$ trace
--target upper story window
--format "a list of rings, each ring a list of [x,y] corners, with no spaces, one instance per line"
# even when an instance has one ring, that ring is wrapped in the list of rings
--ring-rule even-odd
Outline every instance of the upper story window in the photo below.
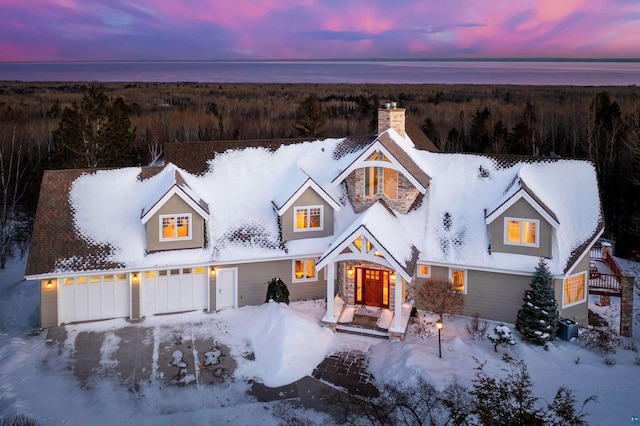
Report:
[[[191,227],[192,225],[191,214],[182,214],[178,215],[160,215],[160,241],[188,240],[192,238],[192,232]]]
[[[323,230],[323,205],[316,206],[296,207],[294,211],[295,218],[294,225],[294,232],[304,231]]]
[[[508,217],[504,219],[504,244],[539,247],[539,230],[540,228],[538,220],[513,218],[512,218]]]
[[[384,193],[389,199],[397,199],[398,193],[398,174],[397,170],[380,166],[369,166],[365,168],[365,197],[372,198],[378,194]],[[375,152],[366,160],[371,161],[390,162],[389,159],[380,152]]]

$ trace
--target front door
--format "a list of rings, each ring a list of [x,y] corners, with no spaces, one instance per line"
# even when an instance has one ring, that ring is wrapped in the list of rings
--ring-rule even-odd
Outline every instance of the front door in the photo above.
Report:
[[[364,276],[363,288],[364,292],[364,304],[368,306],[375,306],[377,307],[382,306],[382,271],[371,269],[364,269]]]
[[[389,307],[388,293],[389,295],[389,271],[376,269],[356,268],[356,303],[361,303],[368,306],[385,307]]]

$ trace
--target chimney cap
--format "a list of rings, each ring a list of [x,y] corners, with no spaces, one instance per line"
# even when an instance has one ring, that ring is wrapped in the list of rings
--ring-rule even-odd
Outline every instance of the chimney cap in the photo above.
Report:
[[[390,105],[391,109],[396,109],[397,107],[397,103],[395,102],[391,102]]]

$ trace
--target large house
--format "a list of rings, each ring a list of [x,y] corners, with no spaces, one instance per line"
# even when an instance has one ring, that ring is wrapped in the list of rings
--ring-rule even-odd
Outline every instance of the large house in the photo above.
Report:
[[[388,104],[379,110],[379,134],[372,138],[287,141],[167,144],[164,166],[98,170],[62,170],[45,172],[26,272],[26,276],[41,282],[41,324],[43,328],[74,322],[122,317],[135,321],[154,314],[199,310],[212,311],[264,303],[268,280],[278,276],[288,285],[291,300],[327,298],[327,311],[322,324],[333,329],[352,328],[364,313],[371,319],[370,332],[394,338],[403,338],[416,289],[432,280],[446,280],[464,296],[464,314],[513,323],[538,260],[544,257],[552,274],[560,315],[587,325],[588,250],[604,231],[595,169],[589,161],[577,160],[438,153],[424,136],[411,138],[405,124],[405,110]]]

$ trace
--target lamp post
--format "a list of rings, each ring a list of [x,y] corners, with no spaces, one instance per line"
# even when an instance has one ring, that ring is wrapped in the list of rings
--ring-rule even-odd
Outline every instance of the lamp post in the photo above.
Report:
[[[441,331],[443,328],[443,323],[439,318],[436,323],[436,326],[438,330],[438,334],[439,354],[439,358],[442,358],[441,345]]]

